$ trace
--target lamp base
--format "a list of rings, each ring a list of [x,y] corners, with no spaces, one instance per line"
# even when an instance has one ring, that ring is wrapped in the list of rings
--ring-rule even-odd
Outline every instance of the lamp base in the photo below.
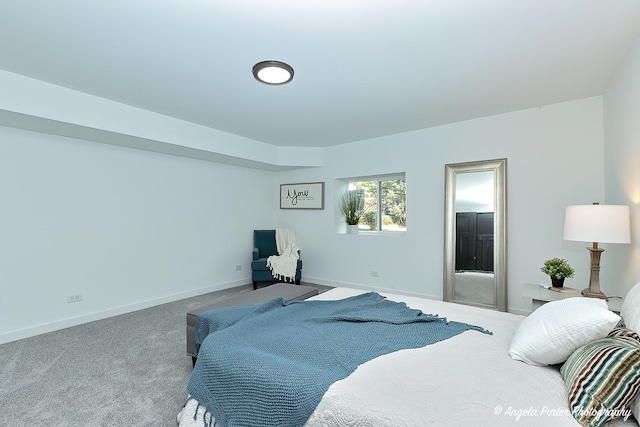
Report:
[[[609,301],[605,294],[600,291],[599,278],[601,253],[605,250],[597,247],[597,243],[593,242],[593,247],[586,247],[590,252],[590,276],[589,287],[585,289],[581,292],[583,296],[587,297],[603,299]]]
[[[603,293],[598,291],[594,291],[589,288],[585,288],[581,293],[584,297],[597,298],[603,299],[608,301],[608,297]]]

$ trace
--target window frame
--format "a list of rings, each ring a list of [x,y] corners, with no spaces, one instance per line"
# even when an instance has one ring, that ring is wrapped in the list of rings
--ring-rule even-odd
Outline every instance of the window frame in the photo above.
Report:
[[[376,181],[377,188],[376,199],[376,212],[377,216],[376,221],[378,228],[377,230],[360,230],[359,234],[368,235],[378,235],[382,234],[389,235],[404,235],[407,231],[407,225],[405,224],[404,229],[396,231],[382,229],[382,219],[383,215],[382,204],[382,182],[389,181],[396,181],[400,180],[404,181],[405,187],[405,218],[406,216],[406,196],[407,192],[406,185],[406,172],[399,172],[395,173],[352,177],[339,179],[344,182],[347,189],[349,188],[350,184],[359,182]]]

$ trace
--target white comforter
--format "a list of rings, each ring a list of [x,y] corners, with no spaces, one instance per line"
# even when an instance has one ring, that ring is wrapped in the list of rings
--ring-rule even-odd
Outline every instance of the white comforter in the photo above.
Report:
[[[389,299],[406,302],[409,306],[453,320],[477,325],[493,331],[493,335],[468,331],[447,340],[418,349],[400,351],[374,359],[362,365],[348,377],[333,384],[305,425],[307,427],[333,427],[472,426],[579,426],[569,413],[564,385],[557,367],[536,367],[512,360],[507,353],[511,338],[523,316],[462,305],[385,293]],[[197,404],[192,399],[177,418],[181,427],[203,427],[201,407],[195,421],[193,417]],[[337,288],[312,298],[322,300],[346,298],[364,292],[356,289]],[[637,426],[632,417],[628,422],[616,421],[607,426]]]

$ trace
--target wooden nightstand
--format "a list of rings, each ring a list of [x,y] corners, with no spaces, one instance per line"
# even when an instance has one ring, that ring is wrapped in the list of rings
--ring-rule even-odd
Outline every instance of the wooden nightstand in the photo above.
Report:
[[[581,290],[572,293],[566,292],[558,292],[549,290],[547,285],[529,283],[525,283],[523,295],[524,297],[532,299],[532,312],[547,302],[554,301],[574,297],[584,297],[580,294]],[[619,314],[621,310],[623,299],[619,297],[610,297],[607,302],[608,306],[610,310]]]

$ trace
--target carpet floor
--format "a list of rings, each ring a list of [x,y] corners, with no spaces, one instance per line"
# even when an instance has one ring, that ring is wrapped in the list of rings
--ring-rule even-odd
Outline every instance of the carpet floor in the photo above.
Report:
[[[177,415],[187,397],[186,386],[192,370],[191,357],[186,354],[185,331],[186,313],[191,310],[251,290],[251,284],[186,299],[5,344],[0,345],[0,426],[175,426]],[[330,288],[317,286],[321,292]]]

